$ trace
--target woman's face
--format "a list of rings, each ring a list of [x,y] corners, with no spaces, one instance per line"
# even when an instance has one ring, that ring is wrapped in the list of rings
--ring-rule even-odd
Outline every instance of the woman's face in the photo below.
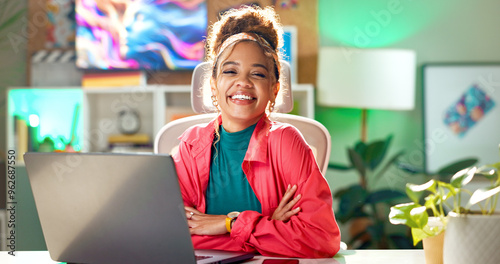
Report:
[[[217,78],[212,84],[212,93],[216,95],[221,112],[223,128],[230,133],[240,131],[256,123],[265,113],[269,101],[274,102],[278,91],[278,86],[274,76],[274,67],[273,60],[265,56],[263,51],[259,45],[253,41],[244,41],[236,44],[232,50],[226,50],[231,53],[218,63]]]

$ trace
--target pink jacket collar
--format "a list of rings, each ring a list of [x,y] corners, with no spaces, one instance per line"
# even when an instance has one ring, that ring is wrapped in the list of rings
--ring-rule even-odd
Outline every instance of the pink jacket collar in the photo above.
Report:
[[[253,162],[251,161],[260,162],[266,162],[268,157],[267,149],[268,133],[271,128],[271,122],[265,114],[258,122],[250,140],[248,150],[243,161]],[[215,128],[215,121],[218,120],[219,124],[222,123],[222,119],[220,115],[218,117],[207,124],[200,124],[201,129],[195,131],[196,135],[188,135],[187,133],[183,133],[179,138],[181,140],[192,146],[192,154],[196,156],[205,151],[206,151],[207,147],[213,143]]]

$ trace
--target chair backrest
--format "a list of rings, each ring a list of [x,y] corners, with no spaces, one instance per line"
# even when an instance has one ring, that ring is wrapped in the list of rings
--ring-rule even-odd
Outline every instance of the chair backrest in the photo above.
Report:
[[[207,123],[216,118],[215,108],[212,106],[210,96],[210,89],[203,89],[206,85],[206,75],[211,69],[209,64],[205,62],[197,66],[194,71],[191,86],[191,99],[192,107],[195,112],[200,114],[171,121],[162,127],[156,136],[154,144],[154,153],[160,153],[173,154],[177,149],[179,142],[178,138],[185,130],[193,125]],[[275,108],[278,113],[271,113],[270,118],[276,121],[292,124],[303,134],[305,141],[311,146],[320,169],[324,175],[327,170],[331,147],[331,138],[329,132],[322,124],[315,120],[301,116],[286,114],[293,109],[293,98],[291,90],[290,73],[290,68],[287,62],[282,61],[283,69],[282,73],[285,81],[282,81],[280,91],[277,98]]]

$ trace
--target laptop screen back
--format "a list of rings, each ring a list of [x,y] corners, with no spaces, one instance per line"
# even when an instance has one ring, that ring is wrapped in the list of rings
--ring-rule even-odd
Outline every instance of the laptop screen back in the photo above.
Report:
[[[153,155],[77,153],[26,153],[25,160],[28,174],[46,243],[52,259],[58,261],[94,263],[195,263],[194,252],[185,216],[184,209],[174,164],[171,156]]]

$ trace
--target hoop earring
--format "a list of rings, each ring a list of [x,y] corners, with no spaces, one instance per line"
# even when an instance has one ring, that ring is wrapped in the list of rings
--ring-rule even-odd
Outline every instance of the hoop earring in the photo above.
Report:
[[[269,106],[269,110],[268,108],[269,113],[272,113],[274,110],[275,102],[271,102]]]
[[[219,106],[217,99],[215,95],[212,95],[211,97],[213,106],[217,109],[218,112],[219,110],[218,106]]]

